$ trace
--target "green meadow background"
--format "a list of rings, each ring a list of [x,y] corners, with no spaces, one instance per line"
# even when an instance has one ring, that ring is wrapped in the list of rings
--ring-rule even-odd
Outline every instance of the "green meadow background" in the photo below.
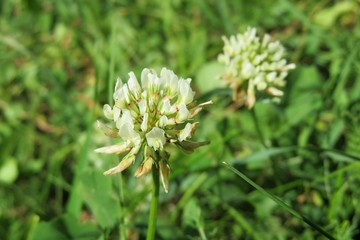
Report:
[[[322,235],[294,216],[228,169],[222,162],[230,164],[266,190],[318,225],[337,239],[356,239],[360,236],[360,2],[356,0],[331,1],[293,0],[255,1],[239,0],[183,0],[92,1],[78,0],[1,0],[0,5],[0,240],[75,239],[145,239],[150,202],[151,176],[135,179],[133,175],[139,163],[119,175],[106,177],[101,173],[120,161],[121,156],[109,156],[95,153],[94,149],[115,142],[95,128],[95,120],[103,119],[102,105],[111,102],[114,83],[117,77],[127,80],[127,72],[134,71],[138,77],[144,67],[160,70],[164,66],[175,71],[179,76],[193,78],[192,85],[199,103],[211,99],[214,103],[195,119],[200,122],[194,140],[211,140],[211,144],[201,148],[189,155],[175,149],[171,152],[171,168],[169,193],[160,190],[160,203],[156,239],[325,239]],[[231,91],[219,80],[223,67],[215,61],[223,46],[221,38],[244,30],[249,26],[256,27],[261,34],[268,33],[286,47],[288,61],[295,63],[298,67],[289,74],[284,97],[279,105],[259,100],[253,110],[232,108]]]

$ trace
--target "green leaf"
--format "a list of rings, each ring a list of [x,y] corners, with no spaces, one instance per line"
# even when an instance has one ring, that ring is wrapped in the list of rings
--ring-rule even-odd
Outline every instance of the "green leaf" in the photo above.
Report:
[[[88,171],[84,172],[81,176],[81,182],[79,190],[79,196],[81,196],[84,202],[88,205],[96,220],[103,228],[110,228],[114,226],[119,219],[121,213],[119,203],[113,195],[111,177],[105,177],[101,172],[93,170],[95,171]]]
[[[289,105],[285,110],[285,115],[291,125],[297,124],[309,116],[313,116],[312,112],[313,113],[319,111],[323,104],[323,96],[319,93],[322,86],[323,78],[319,71],[314,67],[299,67],[297,70],[298,75],[296,80],[288,93]]]
[[[183,220],[184,224],[192,227],[197,229],[202,240],[206,240],[207,238],[205,234],[204,227],[204,223],[201,212],[201,209],[197,202],[193,197],[186,205],[184,209],[183,216]]]
[[[194,198],[192,198],[186,205],[184,209],[183,216],[183,221],[185,225],[188,225],[193,227],[196,228],[196,227],[201,221],[201,210],[198,204]]]
[[[285,114],[290,124],[295,125],[299,123],[307,117],[309,116],[313,116],[313,113],[319,111],[319,110],[322,106],[322,99],[320,95],[314,93],[308,92],[304,93],[296,99],[296,103],[295,101],[285,110]]]
[[[99,237],[100,233],[96,226],[92,224],[88,223],[80,223],[76,218],[71,215],[67,214],[60,217],[52,221],[48,222],[40,222],[35,228],[30,235],[29,239],[38,240],[50,240],[54,239],[59,240],[66,240],[70,239],[77,240],[93,240]]]
[[[2,182],[7,184],[11,184],[12,183],[17,179],[18,175],[18,167],[16,159],[12,157],[8,157],[0,167],[0,182]]]

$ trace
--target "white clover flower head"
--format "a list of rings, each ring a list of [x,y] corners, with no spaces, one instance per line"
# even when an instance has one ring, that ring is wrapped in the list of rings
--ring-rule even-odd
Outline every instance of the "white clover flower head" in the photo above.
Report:
[[[115,124],[114,128],[108,127],[104,124],[98,121],[98,127],[107,135],[113,137],[123,139],[121,143],[96,149],[96,152],[111,154],[122,154],[128,152],[121,162],[116,167],[112,168],[104,173],[105,175],[114,174],[122,171],[134,163],[140,152],[143,153],[141,157],[143,161],[134,176],[139,177],[146,174],[152,169],[153,165],[159,169],[162,182],[166,192],[168,191],[168,176],[170,169],[168,161],[169,155],[166,150],[167,145],[173,144],[189,152],[209,142],[192,142],[189,140],[194,133],[196,129],[197,122],[191,123],[194,116],[202,110],[202,108],[212,103],[211,101],[206,102],[198,105],[193,101],[195,94],[190,85],[192,79],[183,79],[175,75],[173,71],[163,68],[159,77],[155,71],[145,68],[141,74],[141,79],[140,83],[133,72],[129,72],[129,80],[124,84],[119,78],[116,83],[114,94],[114,105],[112,106],[105,104],[103,108],[104,116]]]
[[[248,108],[252,108],[256,100],[256,92],[262,92],[276,98],[284,95],[281,89],[286,83],[285,79],[288,73],[288,71],[295,68],[295,64],[288,64],[284,58],[285,50],[279,41],[271,41],[271,38],[267,33],[261,38],[257,36],[255,28],[248,27],[246,33],[234,35],[229,38],[223,37],[224,44],[223,53],[218,56],[218,61],[226,66],[226,71],[222,77],[229,85],[233,90],[233,100],[238,102],[241,105],[246,104]]]

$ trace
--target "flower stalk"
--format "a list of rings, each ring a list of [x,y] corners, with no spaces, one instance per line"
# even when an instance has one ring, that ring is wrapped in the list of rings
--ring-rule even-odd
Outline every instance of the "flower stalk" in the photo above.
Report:
[[[159,169],[160,168],[153,165],[152,174],[152,179],[153,183],[152,190],[152,198],[151,202],[150,213],[148,223],[147,237],[145,238],[148,240],[154,240],[155,238],[156,229],[157,217],[158,206],[159,198],[159,190],[160,186],[159,177]]]

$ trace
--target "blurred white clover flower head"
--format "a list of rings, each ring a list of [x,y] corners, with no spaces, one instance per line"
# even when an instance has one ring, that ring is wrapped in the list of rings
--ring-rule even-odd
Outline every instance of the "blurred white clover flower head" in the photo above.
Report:
[[[285,49],[279,41],[271,41],[271,37],[266,33],[262,38],[258,37],[255,28],[248,27],[246,33],[234,35],[229,38],[223,37],[224,44],[223,53],[218,56],[218,61],[226,66],[226,70],[222,77],[233,90],[233,100],[241,105],[245,104],[249,109],[254,106],[256,99],[256,92],[269,94],[275,99],[284,95],[281,89],[286,83],[285,79],[288,74],[288,71],[295,68],[295,64],[288,64],[284,57],[285,53]]]
[[[115,102],[113,106],[106,104],[103,108],[105,117],[114,122],[115,128],[109,127],[98,121],[98,127],[107,135],[113,137],[123,139],[121,143],[96,149],[95,151],[101,153],[116,154],[120,154],[128,152],[118,165],[103,173],[107,175],[121,172],[135,162],[135,159],[142,158],[142,163],[135,173],[135,177],[139,177],[150,172],[154,164],[160,171],[160,175],[165,191],[168,192],[168,176],[170,169],[168,162],[169,155],[166,149],[168,145],[172,144],[181,148],[186,151],[191,152],[196,148],[209,143],[207,142],[192,142],[189,140],[194,133],[198,122],[193,122],[193,117],[200,112],[202,108],[212,103],[211,101],[196,105],[194,101],[194,93],[190,85],[191,79],[186,79],[180,78],[171,71],[163,67],[159,77],[155,71],[145,68],[141,74],[141,84],[137,79],[134,73],[130,71],[128,80],[125,84],[119,79],[117,80],[113,97]]]

